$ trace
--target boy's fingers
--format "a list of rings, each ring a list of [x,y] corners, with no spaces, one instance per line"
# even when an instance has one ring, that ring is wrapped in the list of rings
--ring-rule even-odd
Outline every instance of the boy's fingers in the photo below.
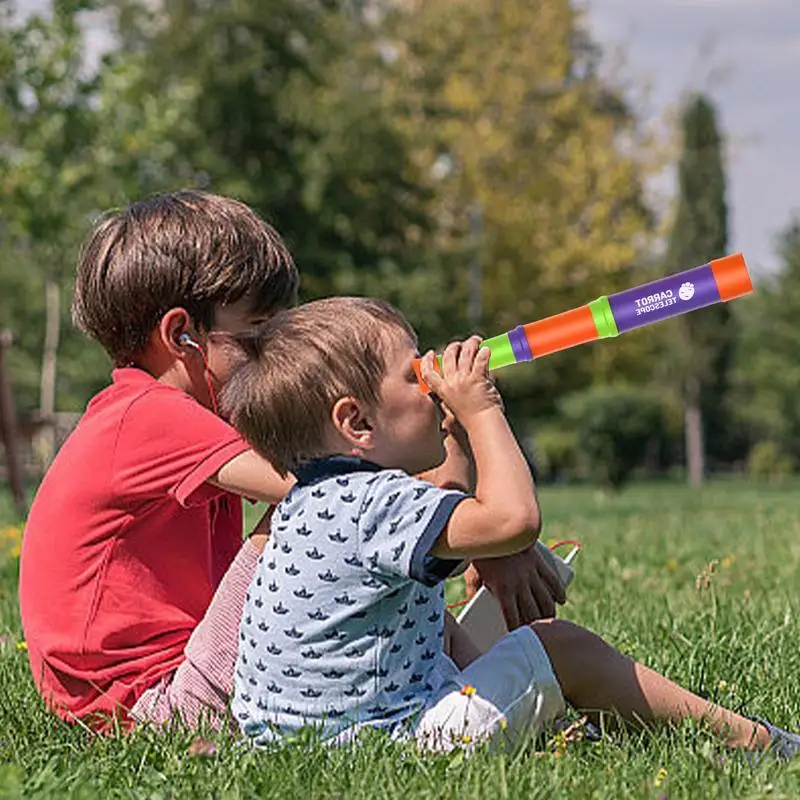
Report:
[[[446,347],[442,356],[442,360],[443,376],[451,376],[457,371],[458,358],[461,348],[461,342],[452,342]]]
[[[472,336],[462,344],[458,362],[459,368],[469,372],[472,370],[475,358],[479,348],[480,341],[480,337]]]
[[[475,357],[472,368],[473,372],[478,374],[489,379],[489,371],[488,367],[491,356],[491,351],[486,347],[481,347],[478,351]]]
[[[420,362],[420,373],[423,380],[433,393],[437,393],[437,389],[441,386],[442,378],[435,368],[435,354],[433,350],[429,350],[422,358]]]

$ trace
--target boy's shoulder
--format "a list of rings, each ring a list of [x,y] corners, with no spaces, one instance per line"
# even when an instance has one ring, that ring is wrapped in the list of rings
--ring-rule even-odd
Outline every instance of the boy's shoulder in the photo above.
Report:
[[[113,370],[111,384],[100,391],[90,401],[81,421],[101,420],[105,428],[110,425],[143,426],[148,429],[181,428],[196,425],[198,420],[213,420],[212,424],[233,430],[230,425],[200,403],[185,391],[161,382],[146,372],[135,367],[124,367]]]
[[[164,461],[167,453],[174,472],[201,462],[206,456],[230,444],[246,450],[245,444],[233,427],[180,389],[161,383],[144,371],[134,368],[114,369],[111,383],[92,398],[77,425],[58,454],[56,461],[67,463],[101,463],[123,468],[150,463],[166,472]]]
[[[394,535],[404,532],[406,537],[415,537],[448,517],[452,508],[466,496],[461,491],[439,488],[427,481],[412,476],[400,469],[387,469],[363,459],[349,456],[334,456],[311,461],[295,469],[296,484],[279,504],[272,525],[274,533],[279,534],[298,524],[304,534],[315,529],[345,529],[353,527],[361,532],[364,543],[378,544],[373,539],[400,539]]]
[[[297,483],[277,507],[271,523],[273,547],[279,559],[285,557],[290,562],[283,567],[290,574],[300,574],[305,568],[292,563],[298,542],[305,542],[304,551],[309,559],[335,558],[344,559],[345,565],[364,568],[392,580],[410,578],[431,587],[451,573],[460,562],[435,558],[428,553],[445,526],[453,509],[467,495],[454,490],[438,488],[401,470],[390,470],[354,457],[335,456],[310,462],[295,470]],[[374,576],[370,576],[368,586],[374,582]]]
[[[124,409],[144,400],[150,403],[183,403],[190,402],[202,408],[189,394],[177,388],[161,382],[145,371],[135,367],[121,367],[113,370],[110,384],[102,389],[88,402],[87,411],[114,406]]]
[[[433,485],[412,476],[400,469],[387,469],[361,458],[350,456],[331,456],[310,461],[297,467],[294,472],[297,479],[296,484],[279,505],[284,514],[290,514],[301,506],[316,501],[326,500],[326,504],[335,504],[340,507],[352,506],[360,509],[364,503],[371,503],[375,496],[388,493],[390,505],[397,500],[402,493],[418,498],[423,494],[440,492]]]

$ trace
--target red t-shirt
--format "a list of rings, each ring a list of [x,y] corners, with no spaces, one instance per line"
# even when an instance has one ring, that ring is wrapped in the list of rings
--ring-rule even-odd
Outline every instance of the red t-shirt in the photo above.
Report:
[[[186,643],[207,609],[218,584],[242,542],[241,499],[205,482],[223,465],[248,448],[233,428],[181,391],[160,383],[142,370],[124,367],[113,372],[113,384],[92,399],[74,432],[63,445],[40,486],[25,527],[20,567],[20,608],[34,680],[45,701],[65,719],[100,719],[114,713],[123,718],[145,689],[183,662]]]

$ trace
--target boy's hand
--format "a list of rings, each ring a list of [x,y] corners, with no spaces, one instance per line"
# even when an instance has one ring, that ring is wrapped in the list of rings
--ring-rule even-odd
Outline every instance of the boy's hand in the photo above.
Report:
[[[499,393],[489,377],[488,366],[491,353],[487,348],[480,348],[480,337],[474,336],[463,342],[455,342],[448,345],[442,356],[442,376],[435,369],[435,355],[433,351],[427,352],[421,361],[421,374],[424,381],[463,425],[467,426],[469,422],[484,411],[495,408],[502,408],[502,400]]]
[[[566,600],[565,591],[557,576],[533,546],[519,553],[501,558],[478,559],[473,562],[464,574],[468,599],[472,597],[480,586],[485,584],[501,604],[509,631],[539,619],[556,617],[556,604],[563,604]]]

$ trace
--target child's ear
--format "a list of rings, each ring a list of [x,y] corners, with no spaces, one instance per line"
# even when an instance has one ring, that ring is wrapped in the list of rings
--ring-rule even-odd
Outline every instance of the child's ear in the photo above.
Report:
[[[191,318],[185,309],[177,307],[168,310],[162,317],[157,328],[156,337],[162,346],[172,355],[177,358],[184,358],[187,354],[187,349],[180,336],[188,333],[191,338],[192,325]]]
[[[337,400],[332,410],[332,422],[338,433],[353,447],[366,450],[371,449],[373,442],[373,429],[370,417],[364,404],[356,398],[350,397],[344,397]]]

